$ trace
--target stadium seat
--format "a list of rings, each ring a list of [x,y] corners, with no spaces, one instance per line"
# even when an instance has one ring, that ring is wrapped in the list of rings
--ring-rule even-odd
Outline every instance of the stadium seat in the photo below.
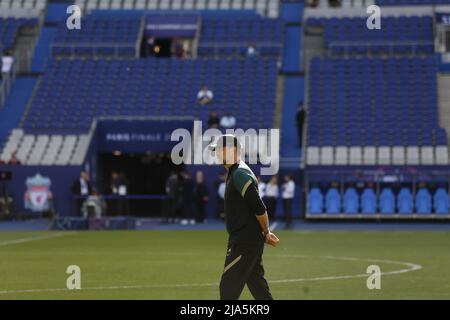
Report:
[[[402,146],[394,146],[392,149],[392,164],[397,165],[404,165],[405,163],[405,148]]]
[[[419,148],[415,146],[410,146],[408,147],[407,148],[407,153],[406,160],[407,164],[412,165],[418,165],[420,162],[419,152]]]
[[[309,191],[308,198],[308,213],[314,214],[318,214],[323,213],[323,196],[319,188],[313,188]]]
[[[395,198],[394,194],[390,188],[384,188],[381,193],[379,201],[379,204],[380,210],[382,214],[391,214],[395,213]]]
[[[342,212],[341,211],[341,198],[337,189],[335,188],[330,188],[327,192],[325,202],[326,209],[326,213],[330,214],[334,214]]]
[[[449,202],[449,196],[446,189],[442,188],[438,188],[434,196],[434,212],[437,214],[449,214],[450,203]]]
[[[306,157],[307,155],[307,164],[310,165],[318,165],[320,161],[319,149],[320,148],[311,146],[307,148]]]
[[[350,155],[349,162],[350,165],[360,165],[363,163],[362,154],[362,149],[363,148],[354,146],[349,148]]]
[[[432,211],[432,205],[431,196],[428,190],[424,188],[422,188],[418,190],[418,191],[415,198],[416,198],[415,202],[416,208],[416,213],[419,214],[430,214]]]
[[[376,148],[372,146],[367,146],[365,147],[364,148],[364,156],[363,161],[365,165],[375,165],[376,163]]]
[[[334,162],[334,151],[333,147],[329,146],[325,146],[321,148],[320,154],[321,158],[320,163],[322,165],[332,165]]]
[[[344,207],[344,213],[347,214],[355,214],[359,212],[359,197],[355,189],[353,188],[348,188],[345,193],[344,195],[344,199],[343,203]]]
[[[378,156],[377,163],[380,165],[387,165],[391,164],[391,148],[386,146],[382,146],[378,148]]]
[[[375,192],[370,188],[366,188],[363,192],[361,198],[361,203],[362,213],[365,214],[375,214],[377,211],[377,202]]]
[[[348,148],[344,146],[339,146],[335,148],[336,152],[334,163],[334,164],[339,165],[347,165],[348,163]]]
[[[414,207],[413,198],[412,194],[409,188],[402,188],[397,196],[397,200],[398,212],[401,214],[412,214],[413,212]]]
[[[439,165],[448,165],[449,163],[449,159],[448,157],[449,151],[447,146],[438,146],[435,148],[436,164]]]
[[[421,147],[420,151],[421,163],[423,165],[434,165],[434,151],[433,147],[429,146],[423,146],[425,147]]]

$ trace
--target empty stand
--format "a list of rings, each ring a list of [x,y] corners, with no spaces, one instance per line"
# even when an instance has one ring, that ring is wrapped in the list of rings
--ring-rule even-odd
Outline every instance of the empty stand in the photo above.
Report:
[[[336,55],[358,55],[401,54],[423,54],[430,55],[434,53],[433,32],[433,18],[430,16],[418,16],[410,17],[403,16],[399,17],[382,17],[381,22],[382,28],[373,30],[366,28],[367,19],[362,17],[324,18],[309,18],[307,21],[307,26],[320,27],[324,28],[324,41],[331,54]]]
[[[25,130],[61,130],[65,132],[82,132],[88,130],[94,117],[108,116],[193,115],[203,120],[207,120],[210,111],[214,110],[221,114],[229,111],[236,116],[238,128],[267,128],[273,125],[277,71],[276,62],[272,60],[199,60],[142,59],[140,60],[54,60],[48,66],[32,100],[23,125]],[[199,106],[196,101],[197,92],[204,83],[215,93],[213,103],[209,106]]]
[[[138,9],[161,10],[232,10],[236,11],[241,10],[254,10],[260,14],[273,18],[279,17],[279,0],[171,0],[173,1],[165,0],[100,0],[75,0],[75,4],[76,4],[86,11],[101,9]]]
[[[225,15],[204,15],[202,19],[202,29],[198,51],[198,55],[204,57],[242,57],[246,55],[249,44],[253,44],[255,47],[259,56],[266,57],[280,57],[282,50],[282,45],[284,29],[284,22],[280,19],[268,19],[262,18],[258,15],[246,15],[241,16]]]
[[[81,57],[85,58],[120,57],[138,57],[139,53],[139,37],[142,26],[142,17],[128,16],[127,15],[118,17],[98,16],[89,15],[83,19],[83,27],[82,32],[78,30],[69,30],[66,26],[66,21],[62,22],[55,36],[54,42],[52,46],[52,55],[55,57]]]
[[[309,113],[307,135],[307,146],[320,148],[321,164],[377,164],[388,165],[421,164],[425,165],[448,164],[447,136],[445,130],[439,127],[438,122],[436,87],[436,68],[433,58],[417,57],[415,58],[352,58],[348,59],[314,58],[311,63],[309,79]],[[310,164],[316,163],[312,155]]]
[[[14,45],[16,38],[20,28],[26,26],[36,26],[38,23],[38,18],[15,18],[11,17],[7,18],[0,18],[0,42],[2,45],[3,49],[12,49]]]

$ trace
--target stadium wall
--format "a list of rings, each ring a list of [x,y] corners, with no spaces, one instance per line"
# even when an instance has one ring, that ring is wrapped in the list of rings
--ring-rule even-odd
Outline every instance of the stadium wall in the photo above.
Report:
[[[6,182],[7,189],[14,199],[14,204],[16,212],[19,216],[30,216],[39,217],[41,213],[35,213],[25,208],[24,196],[27,190],[26,182],[28,178],[34,177],[39,174],[50,179],[51,184],[48,190],[51,192],[53,201],[52,202],[52,206],[56,214],[60,216],[68,216],[75,213],[74,211],[73,202],[71,198],[70,187],[73,181],[78,177],[82,167],[80,166],[4,166],[1,171],[11,171],[13,180]]]

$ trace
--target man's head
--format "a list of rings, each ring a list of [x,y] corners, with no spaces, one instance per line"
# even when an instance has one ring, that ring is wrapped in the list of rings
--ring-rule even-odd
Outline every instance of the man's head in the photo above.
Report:
[[[196,174],[196,182],[199,183],[203,183],[204,178],[203,177],[203,172],[201,171],[197,171]]]
[[[85,171],[81,171],[80,174],[80,178],[87,181],[89,180],[89,174]]]
[[[209,149],[215,152],[216,156],[219,160],[225,167],[229,167],[238,161],[240,158],[241,145],[239,141],[236,136],[230,134],[226,134],[218,137],[215,142],[209,145]]]
[[[201,90],[204,91],[208,91],[208,89],[207,85],[202,85]]]

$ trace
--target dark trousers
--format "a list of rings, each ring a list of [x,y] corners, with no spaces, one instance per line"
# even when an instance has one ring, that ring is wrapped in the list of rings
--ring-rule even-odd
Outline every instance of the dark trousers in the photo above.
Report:
[[[193,219],[192,201],[191,198],[186,198],[184,199],[183,200],[183,205],[182,207],[183,217],[188,220]]]
[[[268,216],[270,221],[274,221],[275,219],[276,206],[277,202],[277,198],[273,197],[265,197],[264,200],[265,204],[266,204]]]
[[[198,200],[196,204],[196,222],[201,223],[203,223],[205,218],[205,202],[201,200]]]
[[[302,124],[297,126],[298,134],[299,146],[303,145],[302,144],[303,127],[303,125]]]
[[[264,277],[264,269],[262,259],[264,244],[251,246],[249,245],[234,244],[228,246],[227,254],[225,259],[224,270],[221,278],[220,287],[220,300],[235,300],[239,299],[245,285],[247,285],[254,299],[259,300],[273,300],[267,281]]]
[[[118,211],[117,209],[118,215],[129,215],[129,203],[127,199],[125,198],[119,198],[118,200],[117,198],[117,203]]]
[[[172,197],[168,197],[165,199],[164,214],[164,221],[167,222],[174,222],[176,209],[176,199]]]
[[[216,218],[224,218],[224,199],[220,198],[222,197],[217,197],[216,200]]]
[[[283,205],[285,218],[286,222],[289,227],[292,223],[292,199],[283,199]]]

